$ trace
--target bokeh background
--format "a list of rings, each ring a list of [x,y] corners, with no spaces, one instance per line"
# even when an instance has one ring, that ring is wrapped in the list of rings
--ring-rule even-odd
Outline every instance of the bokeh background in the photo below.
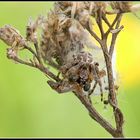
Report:
[[[111,137],[107,132],[94,121],[90,118],[87,111],[84,107],[75,96],[71,93],[60,95],[53,91],[46,83],[47,79],[41,72],[23,65],[17,64],[13,64],[13,62],[8,60],[6,56],[6,45],[0,40],[0,137]],[[118,37],[116,46],[117,54],[117,68],[119,75],[119,79],[120,87],[118,95],[119,104],[124,114],[125,119],[124,130],[124,134],[128,137],[140,137],[140,20],[133,14],[126,14],[123,18],[122,23],[125,27]],[[34,19],[41,14],[45,15],[53,6],[53,2],[0,2],[0,28],[6,24],[10,24],[19,29],[22,35],[25,35],[25,27],[27,23],[30,16]],[[108,108],[104,110],[104,106],[97,102],[101,100],[95,97],[95,98],[95,105],[102,114],[111,121],[113,121],[113,116]],[[140,17],[140,12],[136,14]]]

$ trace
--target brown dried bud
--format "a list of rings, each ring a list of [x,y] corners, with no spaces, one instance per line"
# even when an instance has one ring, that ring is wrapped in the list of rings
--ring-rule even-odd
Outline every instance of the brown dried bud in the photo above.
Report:
[[[30,19],[26,29],[26,39],[29,41],[36,43],[37,39],[37,29],[41,24],[43,21],[43,17],[41,16],[40,15],[35,22],[34,22]]]
[[[59,5],[65,7],[72,6],[72,2],[70,1],[59,1],[55,3],[58,4],[56,3],[61,4]]]
[[[136,5],[132,5],[130,8],[132,12],[135,12],[140,11],[140,4],[134,4]]]
[[[105,11],[108,4],[107,2],[95,2],[95,6],[94,7],[103,11]]]
[[[17,57],[17,52],[12,48],[8,48],[7,51],[7,57],[10,59]]]
[[[26,42],[24,38],[20,35],[19,31],[9,25],[6,25],[2,28],[0,28],[0,39],[4,41],[8,46],[10,46],[18,48],[20,47],[21,48],[25,46],[26,44]]]
[[[131,11],[130,7],[131,9],[131,3],[126,1],[121,1],[123,2],[117,1],[112,1],[114,2],[110,2],[110,4],[113,10],[116,10],[116,12],[130,12]]]

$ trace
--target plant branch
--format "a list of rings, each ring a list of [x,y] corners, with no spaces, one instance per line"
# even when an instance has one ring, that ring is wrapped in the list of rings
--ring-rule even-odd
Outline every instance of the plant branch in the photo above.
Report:
[[[40,64],[42,64],[40,53],[38,45],[38,42],[35,42],[34,45],[36,50],[37,56],[37,58]]]
[[[104,48],[103,52],[106,64],[108,78],[109,92],[108,100],[110,104],[113,108],[114,116],[115,116],[116,128],[116,137],[125,137],[123,136],[123,132],[122,128],[124,120],[123,115],[121,111],[118,107],[117,103],[117,99],[115,91],[113,73],[112,67],[112,63],[110,55],[108,53],[107,48],[106,41],[102,41],[102,48]]]
[[[102,14],[103,14],[100,8],[97,13],[97,16],[96,21],[99,28],[101,35],[102,40],[104,37],[104,31],[102,23]]]
[[[38,56],[37,55],[32,48],[27,46],[26,44],[24,47],[24,49],[26,49],[30,52],[38,59]]]
[[[106,38],[110,32],[113,28],[113,27],[116,23],[120,17],[121,15],[122,14],[117,14],[114,20],[105,34]]]
[[[122,129],[123,121],[124,123],[123,115],[121,111],[118,107],[117,103],[117,99],[114,86],[114,81],[112,67],[112,63],[110,57],[109,57],[105,55],[103,56],[105,56],[105,60],[107,69],[108,78],[109,90],[109,94],[108,99],[110,104],[113,108],[115,119],[116,124],[116,128],[117,132],[121,135],[123,135]]]
[[[124,137],[123,134],[122,125],[123,127],[124,118],[123,120],[123,115],[121,111],[118,107],[117,99],[114,86],[115,86],[114,83],[113,73],[112,66],[112,56],[114,49],[116,39],[118,34],[123,27],[119,30],[118,29],[119,27],[122,15],[123,14],[117,14],[114,20],[110,26],[110,24],[109,22],[104,16],[98,15],[98,17],[102,17],[103,19],[109,27],[109,28],[105,34],[103,32],[101,26],[101,19],[100,22],[97,22],[98,26],[99,27],[102,38],[102,40],[99,40],[95,35],[93,36],[100,44],[103,52],[106,65],[107,70],[108,82],[109,88],[109,92],[108,99],[110,104],[113,108],[114,115],[116,124],[116,128],[115,135],[113,132],[115,131],[109,131],[107,130],[112,136],[117,137]],[[116,28],[114,28],[118,30],[118,31],[112,35],[112,39],[110,49],[108,53],[107,44],[107,39],[108,35],[113,28],[116,23]],[[95,115],[96,114],[92,114],[94,118]],[[105,126],[101,125],[105,128],[106,130]],[[101,123],[101,120],[98,122]],[[102,13],[97,13],[100,14]]]
[[[38,54],[38,53],[35,52],[32,48],[27,46],[26,44],[24,47],[26,49],[33,54],[33,58],[34,57],[39,61],[37,62],[41,63],[40,58]]]
[[[77,91],[76,93],[75,91],[75,94],[82,103],[86,108],[89,112],[90,117],[100,124],[103,128],[107,131],[114,137],[123,137],[123,135],[121,135],[117,132],[115,128],[113,128],[113,126],[100,115],[93,106],[94,105],[91,105],[88,101],[82,94]]]
[[[100,43],[101,43],[101,40],[97,35],[90,27],[90,24],[89,26],[88,24],[87,29],[92,36]]]
[[[111,25],[108,19],[107,20],[105,13],[104,15],[103,13],[102,18],[104,21],[108,26],[110,28]]]
[[[13,60],[21,64],[36,68],[43,72],[44,73],[51,78],[56,81],[61,81],[60,77],[59,79],[58,76],[55,75],[51,72],[45,67],[43,65],[30,63],[31,62],[27,62],[17,57],[8,57],[7,55],[8,58]]]
[[[117,31],[117,32],[112,34],[111,45],[110,44],[109,54],[111,57],[112,58],[113,53],[115,44],[116,42],[117,36],[119,32],[123,29],[123,26],[122,26],[119,28],[122,16],[122,14],[121,13],[116,24],[116,25],[115,29],[119,31]],[[118,29],[119,29],[120,30],[118,30]]]

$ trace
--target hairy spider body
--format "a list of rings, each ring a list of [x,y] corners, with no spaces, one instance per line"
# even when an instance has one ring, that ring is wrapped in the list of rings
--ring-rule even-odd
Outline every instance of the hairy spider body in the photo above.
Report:
[[[101,72],[98,68],[99,64],[98,66],[96,62],[95,64],[93,61],[92,56],[90,53],[84,52],[80,52],[77,56],[73,55],[73,59],[68,63],[60,67],[60,73],[61,73],[63,78],[61,82],[54,82],[49,80],[48,83],[51,87],[59,93],[63,93],[71,91],[80,90],[84,93],[87,92],[88,92],[88,95],[91,95],[91,92],[93,87],[91,86],[94,80],[95,81],[96,81],[100,87],[101,96],[101,100],[103,100],[103,93],[102,84],[100,78],[101,78],[106,75],[105,71],[101,70]]]

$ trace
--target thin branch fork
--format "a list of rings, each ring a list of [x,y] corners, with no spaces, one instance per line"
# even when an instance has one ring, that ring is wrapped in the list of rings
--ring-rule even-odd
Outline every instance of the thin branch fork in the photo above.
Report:
[[[111,57],[112,58],[113,53],[115,44],[116,42],[117,37],[118,33],[125,27],[122,26],[119,28],[122,17],[122,14],[121,13],[116,24],[115,30],[116,28],[116,33],[113,33],[112,36],[111,43],[110,47],[109,54]]]
[[[94,35],[93,37],[99,42],[103,51],[104,56],[106,65],[108,78],[109,90],[109,94],[108,99],[110,104],[113,108],[115,118],[116,126],[115,136],[112,131],[110,132],[112,136],[113,134],[114,136],[115,137],[124,137],[122,128],[124,120],[123,119],[123,115],[121,111],[118,107],[117,103],[117,99],[114,86],[115,86],[114,83],[113,73],[112,66],[112,56],[114,49],[115,44],[118,33],[120,32],[123,27],[122,25],[119,29],[120,21],[121,23],[122,14],[118,13],[115,18],[111,25],[107,18],[99,12],[98,13],[98,18],[100,19],[97,19],[97,24],[100,30],[101,35],[102,39],[98,39],[98,37],[93,34],[93,31],[91,32],[92,34],[90,35]],[[109,34],[113,28],[116,23],[115,31],[116,29],[116,32],[114,33],[112,33],[112,38],[110,48],[108,52],[107,45],[107,38]],[[102,20],[106,21],[105,22],[109,27],[109,28],[105,34],[102,25]],[[103,127],[106,129],[104,125]]]
[[[51,78],[56,81],[61,81],[61,79],[57,76],[55,75],[44,66],[41,64],[34,63],[36,64],[28,62],[27,62],[21,59],[16,56],[15,57],[11,57],[7,56],[8,58],[14,60],[14,61],[19,63],[25,65],[35,68],[36,68],[43,72],[43,73]]]
[[[77,96],[78,100],[79,99],[89,112],[90,117],[100,124],[103,128],[107,131],[114,137],[123,137],[123,134],[122,133],[118,133],[120,132],[116,129],[107,121],[99,114],[93,106],[94,105],[91,105],[89,101],[81,94],[81,92],[79,93],[78,91],[73,93]]]
[[[37,40],[34,44],[35,50],[36,48],[37,58],[40,64],[42,64],[41,55],[40,57],[40,52],[38,44]]]
[[[76,93],[75,91],[75,94],[82,103],[87,109],[89,111],[89,115],[92,116],[90,117],[96,121],[103,127],[114,137],[116,133],[116,131],[111,124],[104,119],[96,110],[93,106],[93,105],[90,104],[82,94],[77,91]]]
[[[113,27],[116,23],[117,21],[121,19],[122,15],[123,14],[118,13],[120,14],[117,14],[114,20],[105,34],[106,39],[108,35],[113,28]]]
[[[102,17],[103,13],[100,8],[97,12],[97,16],[96,21],[100,30],[102,40],[104,37],[104,31],[102,23]]]
[[[27,45],[23,47],[33,54],[34,57],[35,55],[35,57],[38,61],[38,63],[35,62],[31,60],[31,63],[25,61],[17,57],[10,58],[17,62],[21,64],[24,64],[38,69],[47,75],[51,78],[55,80],[56,81],[61,81],[60,77],[59,79],[58,76],[55,75],[51,72],[44,66],[42,61],[41,58],[41,57],[40,53],[39,48],[37,40],[34,44],[34,45],[36,52],[30,47],[27,46]]]

